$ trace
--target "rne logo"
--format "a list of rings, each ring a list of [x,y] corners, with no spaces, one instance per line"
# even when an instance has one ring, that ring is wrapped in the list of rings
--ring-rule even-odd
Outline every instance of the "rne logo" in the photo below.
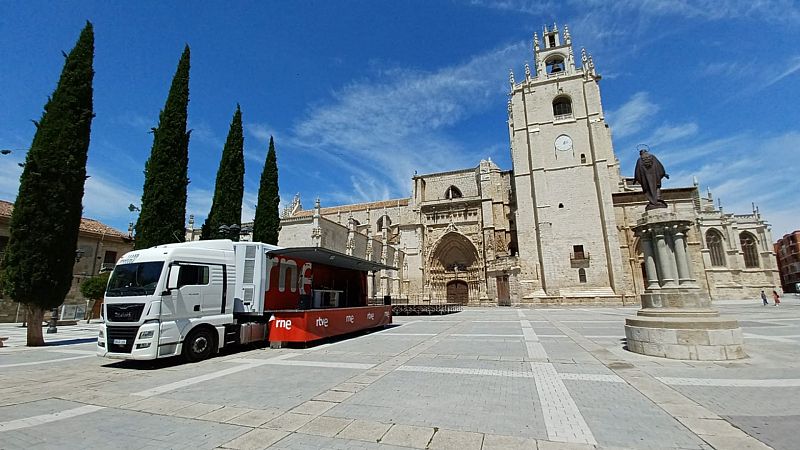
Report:
[[[368,315],[366,316],[368,320],[374,320],[374,315],[375,317],[374,313],[371,312],[366,314]]]
[[[352,315],[347,315],[345,318],[346,323],[354,324],[354,316]]]
[[[292,324],[292,323],[290,319],[277,319],[275,322],[275,327],[278,328],[283,328],[287,330],[291,330]]]

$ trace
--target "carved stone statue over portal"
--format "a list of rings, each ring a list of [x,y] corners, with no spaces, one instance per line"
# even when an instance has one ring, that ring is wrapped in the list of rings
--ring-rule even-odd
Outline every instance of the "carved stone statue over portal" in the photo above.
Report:
[[[640,156],[636,164],[635,169],[634,180],[639,183],[648,199],[648,203],[645,209],[648,210],[659,208],[666,208],[667,206],[661,196],[661,181],[663,177],[669,179],[669,177],[660,161],[645,148],[639,151]]]

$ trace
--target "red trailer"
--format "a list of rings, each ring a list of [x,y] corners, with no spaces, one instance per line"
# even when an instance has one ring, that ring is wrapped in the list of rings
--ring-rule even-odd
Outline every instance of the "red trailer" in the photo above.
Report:
[[[264,297],[264,309],[269,315],[269,325],[268,338],[271,346],[279,347],[287,343],[308,343],[322,339],[388,325],[392,323],[391,305],[369,306],[367,275],[383,269],[396,270],[396,268],[317,247],[273,249],[266,253],[267,264]],[[286,288],[296,279],[297,289]],[[296,275],[293,268],[298,268]]]

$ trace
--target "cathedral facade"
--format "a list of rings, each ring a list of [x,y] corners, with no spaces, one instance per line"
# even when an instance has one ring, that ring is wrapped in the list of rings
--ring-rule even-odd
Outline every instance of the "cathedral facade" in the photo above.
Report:
[[[533,37],[534,69],[526,64],[524,78],[509,77],[508,128],[513,170],[503,170],[490,160],[480,161],[476,168],[413,176],[411,198],[322,208],[319,201],[312,210],[303,210],[297,197],[283,215],[279,246],[318,246],[382,262],[398,269],[377,274],[371,280],[374,295],[421,301],[446,301],[470,304],[636,303],[647,282],[643,274],[644,256],[637,236],[632,231],[648,203],[641,189],[633,180],[622,176],[602,107],[598,76],[592,58],[583,50],[576,58],[567,26],[560,31],[556,25]],[[692,275],[711,298],[757,298],[761,289],[774,289],[780,286],[769,226],[754,207],[752,214],[730,214],[715,206],[711,194],[701,195],[697,185],[661,191],[669,208],[695,218],[686,238]]]

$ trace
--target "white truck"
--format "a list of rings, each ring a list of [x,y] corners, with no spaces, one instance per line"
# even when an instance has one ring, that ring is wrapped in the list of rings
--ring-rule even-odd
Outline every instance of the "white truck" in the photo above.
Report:
[[[120,359],[148,360],[181,355],[190,361],[202,360],[230,345],[268,341],[271,327],[279,342],[307,342],[326,337],[391,323],[391,306],[382,306],[380,310],[367,306],[366,272],[392,268],[378,263],[319,248],[283,248],[256,242],[235,242],[228,240],[210,240],[162,245],[125,254],[118,262],[109,280],[103,304],[104,323],[100,327],[97,345],[97,356]],[[344,312],[348,319],[344,327],[334,321]],[[324,321],[326,325],[322,330],[308,328]],[[359,319],[363,316],[373,318],[366,322]],[[286,329],[287,321],[295,325]],[[275,330],[275,322],[283,327]]]

